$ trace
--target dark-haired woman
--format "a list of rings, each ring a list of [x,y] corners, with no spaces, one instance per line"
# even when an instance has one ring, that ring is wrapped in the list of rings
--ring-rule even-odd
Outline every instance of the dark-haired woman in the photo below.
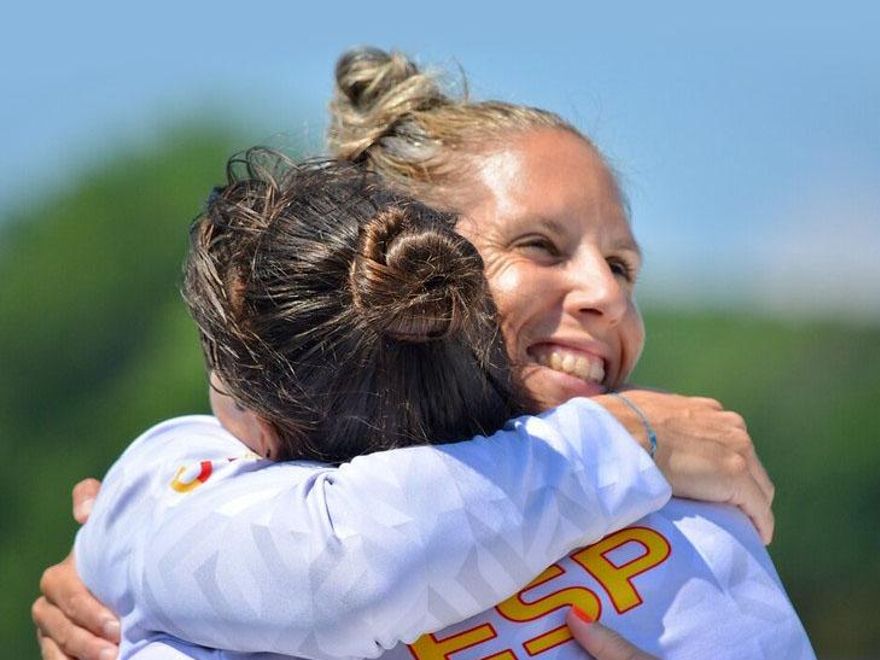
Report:
[[[458,227],[480,250],[514,365],[532,397],[548,407],[576,395],[597,395],[647,447],[648,439],[640,419],[621,402],[600,394],[621,384],[636,360],[642,341],[641,323],[631,297],[638,258],[613,178],[590,142],[553,114],[500,103],[472,103],[446,98],[434,83],[403,58],[373,51],[359,51],[340,60],[331,142],[338,155],[360,161],[397,188],[432,204],[459,210],[462,219]],[[751,515],[766,540],[772,530],[771,489],[740,419],[711,401],[637,391],[631,398],[640,406],[662,441],[655,457],[677,494],[738,504]],[[84,631],[70,628],[50,601],[40,600],[34,614],[44,630],[54,630],[78,644]],[[71,580],[69,568],[49,571],[43,585],[68,612],[68,593],[83,593]],[[604,221],[591,228],[581,221],[610,219],[625,235],[609,235]],[[99,633],[98,617],[106,611],[86,608],[89,627]]]

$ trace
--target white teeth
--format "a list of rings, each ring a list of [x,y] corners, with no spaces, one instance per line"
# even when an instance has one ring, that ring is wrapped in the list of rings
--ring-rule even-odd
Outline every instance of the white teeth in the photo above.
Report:
[[[601,383],[606,375],[603,362],[600,358],[566,351],[553,350],[549,352],[542,351],[536,354],[535,359],[538,364],[590,381]]]

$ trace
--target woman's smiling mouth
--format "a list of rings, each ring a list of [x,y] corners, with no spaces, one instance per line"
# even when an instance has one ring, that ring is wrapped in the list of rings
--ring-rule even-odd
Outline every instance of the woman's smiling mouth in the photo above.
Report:
[[[602,384],[605,378],[605,363],[604,359],[594,354],[557,344],[544,343],[530,346],[526,351],[536,363],[547,368],[575,377],[590,383]]]

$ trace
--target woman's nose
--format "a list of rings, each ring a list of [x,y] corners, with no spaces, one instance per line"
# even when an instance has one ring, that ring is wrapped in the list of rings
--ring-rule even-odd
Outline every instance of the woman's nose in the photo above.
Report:
[[[615,325],[623,318],[627,311],[629,303],[629,294],[620,275],[615,273],[603,257],[596,257],[573,264],[569,282],[570,286],[565,299],[566,311],[578,317],[586,315],[597,318],[610,325]]]

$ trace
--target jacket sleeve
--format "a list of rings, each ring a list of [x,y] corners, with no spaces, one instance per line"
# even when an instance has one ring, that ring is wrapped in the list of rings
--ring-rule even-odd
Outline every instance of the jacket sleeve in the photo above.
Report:
[[[205,485],[193,498],[156,516],[147,551],[133,556],[131,580],[149,625],[197,644],[237,651],[268,651],[312,658],[375,657],[387,649],[476,614],[509,597],[561,556],[664,506],[671,489],[648,456],[602,406],[580,398],[540,416],[517,418],[496,434],[450,445],[414,447],[370,454],[336,468],[302,463],[276,464]]]

